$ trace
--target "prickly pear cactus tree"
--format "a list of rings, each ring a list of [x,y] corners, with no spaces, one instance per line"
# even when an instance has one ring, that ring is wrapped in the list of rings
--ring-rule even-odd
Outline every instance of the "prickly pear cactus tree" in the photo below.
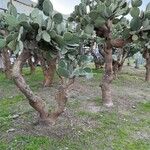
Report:
[[[146,70],[146,73],[145,80],[149,82],[150,80],[150,40],[149,42],[150,36],[150,1],[147,5],[145,10],[143,11],[141,11],[136,7],[140,5],[138,5],[132,1],[132,4],[133,8],[130,13],[131,13],[132,19],[130,23],[130,30],[131,28],[130,34],[132,34],[132,39],[134,42],[135,43],[140,43],[140,47],[142,54],[143,52],[143,56],[146,60],[146,64],[145,66]]]
[[[146,60],[146,75],[145,80],[148,81],[149,81],[149,66],[148,68],[149,61],[148,57],[149,55],[145,55],[146,52],[148,54],[150,33],[150,16],[149,18],[150,10],[150,3],[147,4],[146,9],[147,10],[142,11],[138,8],[142,3],[142,1],[136,1],[132,0],[131,2],[131,6],[132,6],[130,10],[130,14],[132,18],[131,21],[127,21],[126,19],[122,18],[120,23],[115,25],[115,30],[117,30],[113,32],[115,37],[119,35],[120,36],[124,38],[126,40],[130,39],[132,41],[132,45],[131,43],[127,45],[128,49],[130,47],[129,55],[130,53],[131,55],[138,50],[142,52],[144,57]],[[136,47],[136,51],[135,49]]]
[[[143,51],[143,57],[144,57],[146,61],[146,65],[145,66],[146,70],[145,81],[150,82],[150,41],[146,42],[148,43],[145,43]]]
[[[4,69],[5,74],[8,79],[11,79],[11,71],[12,67],[10,59],[10,54],[11,52],[7,46],[4,46],[8,44],[9,40],[11,40],[9,35],[8,37],[9,32],[7,24],[4,20],[3,14],[5,13],[1,12],[0,15],[0,50],[2,51],[1,54],[3,59]],[[9,10],[8,14],[10,14],[10,13],[14,15],[16,15],[16,11],[15,10],[12,6],[12,10],[13,10],[15,11],[11,11],[11,13]],[[8,7],[10,7],[10,3],[8,3]]]
[[[111,83],[113,79],[112,60],[112,46],[113,48],[112,41],[112,34],[113,22],[115,22],[119,21],[118,17],[126,15],[129,11],[129,7],[126,1],[116,0],[92,0],[94,1],[87,0],[83,0],[79,5],[75,6],[75,10],[74,11],[71,15],[69,19],[71,21],[75,21],[83,32],[92,35],[94,30],[96,34],[99,37],[104,38],[105,44],[104,50],[105,54],[104,53],[105,61],[105,71],[101,85],[102,93],[102,99],[104,104],[109,107],[113,105],[112,101],[111,92]]]
[[[150,39],[149,41],[150,37],[150,2],[149,2],[146,8],[146,9],[143,14],[143,18],[142,27],[138,34],[139,38],[140,41],[143,48],[143,57],[144,57],[146,61],[146,65],[145,66],[146,70],[145,81],[150,82]]]
[[[113,29],[112,34],[113,39],[117,39],[118,38],[123,39],[127,42],[126,43],[122,48],[122,46],[118,48],[114,47],[113,50],[113,70],[114,78],[116,78],[119,73],[122,69],[124,63],[127,58],[132,56],[136,53],[138,49],[132,49],[135,47],[136,43],[135,41],[134,47],[133,45],[133,41],[135,40],[136,42],[137,39],[132,39],[136,37],[133,36],[135,36],[133,32],[131,31],[130,30],[130,22],[127,18],[123,17],[122,17],[119,22],[113,25]]]
[[[91,73],[91,70],[85,66],[86,62],[89,61],[89,57],[80,55],[79,46],[79,41],[77,33],[71,32],[72,28],[66,27],[66,23],[64,23],[62,14],[57,13],[53,10],[53,6],[50,0],[41,0],[38,4],[34,9],[28,17],[24,14],[17,14],[16,9],[12,3],[8,3],[8,11],[1,13],[0,21],[6,24],[4,28],[8,31],[8,35],[6,37],[2,36],[0,39],[0,48],[9,47],[9,49],[13,50],[15,54],[19,54],[14,64],[12,71],[12,76],[16,85],[29,101],[29,103],[34,109],[38,111],[39,115],[39,122],[46,124],[54,124],[60,114],[64,111],[65,105],[67,101],[67,90],[70,85],[74,82],[75,77],[81,74],[86,74]],[[49,113],[45,103],[40,96],[34,94],[28,85],[27,85],[25,80],[21,73],[21,70],[25,61],[32,55],[30,54],[36,54],[41,60],[41,66],[44,66],[43,72],[48,68],[44,68],[45,66],[49,66],[51,70],[52,63],[51,60],[55,60],[55,68],[62,82],[55,96],[58,105],[57,109],[53,112]],[[78,66],[79,61],[82,64],[79,68]],[[56,67],[56,60],[57,59],[58,64]]]
[[[82,33],[83,34],[87,34],[92,36],[93,32],[95,32],[96,36],[97,36],[104,39],[104,49],[105,67],[105,71],[101,85],[102,93],[103,104],[109,107],[113,105],[111,94],[111,83],[113,79],[112,58],[112,47],[116,47],[117,48],[122,47],[131,40],[131,36],[130,36],[125,39],[121,37],[113,38],[112,32],[115,24],[119,23],[122,18],[130,12],[130,10],[129,3],[125,0],[91,0],[82,0],[80,4],[76,6],[74,12],[70,15],[69,20],[69,21],[76,22],[78,27]],[[132,2],[137,3],[139,4],[135,6],[138,7],[142,4],[137,0]]]
[[[46,105],[42,98],[37,95],[34,94],[30,88],[26,83],[24,78],[21,74],[21,70],[24,63],[29,57],[33,54],[41,55],[50,59],[50,57],[56,57],[57,53],[58,53],[59,49],[58,47],[60,43],[59,42],[62,38],[61,33],[59,33],[61,25],[63,22],[63,18],[61,14],[60,13],[56,13],[53,11],[53,7],[50,1],[45,0],[42,4],[42,8],[41,10],[37,8],[34,9],[28,17],[24,14],[17,14],[17,10],[16,9],[12,3],[8,3],[8,11],[4,13],[5,12],[1,13],[1,17],[0,21],[4,23],[5,24],[5,28],[8,32],[8,34],[5,38],[4,35],[0,40],[0,47],[2,48],[7,47],[12,50],[13,50],[15,54],[19,54],[14,64],[12,71],[12,78],[13,78],[16,85],[27,98],[29,100],[29,104],[36,110],[39,112],[39,121],[43,123],[48,123],[46,124],[54,123],[56,119],[56,114],[58,115],[57,109],[56,112],[49,114],[48,109],[47,111]]]

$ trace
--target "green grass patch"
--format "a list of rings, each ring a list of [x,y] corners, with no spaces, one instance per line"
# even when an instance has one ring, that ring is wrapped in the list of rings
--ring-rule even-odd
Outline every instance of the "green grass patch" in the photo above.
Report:
[[[138,106],[138,108],[144,112],[150,112],[150,101],[144,103],[142,102],[140,102]]]
[[[86,123],[83,128],[83,126],[75,126],[73,131],[66,135],[62,137],[53,137],[53,135],[50,135],[50,137],[44,136],[32,136],[34,135],[15,136],[9,143],[6,141],[0,142],[0,149],[7,149],[28,150],[48,150],[46,149],[55,150],[67,150],[65,149],[74,150],[99,150],[103,149],[124,150],[138,150],[136,149],[145,150],[149,150],[150,146],[148,140],[141,139],[137,140],[133,139],[130,133],[134,133],[135,131],[139,131],[141,127],[140,126],[142,125],[142,129],[145,125],[141,123],[144,121],[143,120],[139,120],[141,121],[137,123],[132,119],[135,117],[128,116],[125,118],[129,121],[123,121],[116,112],[109,112],[105,111],[105,112],[96,113],[84,112],[83,111],[79,113],[81,117],[86,117],[89,119],[94,120],[98,123],[96,127],[92,127],[90,128],[86,126]]]
[[[149,150],[150,149],[150,145],[148,141],[146,140],[138,140],[136,141],[135,139],[134,141],[130,141],[127,145],[126,143],[126,148],[132,150],[139,150],[137,149],[142,150]]]
[[[28,85],[30,85],[31,89],[35,91],[36,90],[40,88],[41,86],[42,88],[42,83],[44,79],[43,72],[42,74],[42,69],[39,67],[37,67],[35,71],[35,73],[31,74],[30,75],[30,71],[29,68],[24,68],[23,71],[24,76],[25,74],[25,78],[26,80]]]
[[[30,70],[28,66],[27,68],[23,68],[23,74],[25,75],[25,79],[26,79],[28,85],[30,85],[31,89],[35,91],[42,87],[43,85],[44,77],[43,72],[41,67],[36,67],[36,69],[34,73],[32,74],[30,74]],[[54,80],[59,80],[58,76],[57,76],[55,72]]]
[[[113,146],[112,146],[114,150],[149,150],[150,148],[150,143],[149,145],[148,141],[144,140],[134,140],[128,139],[122,140],[124,139],[118,141],[114,141],[113,143]]]
[[[137,85],[142,83],[142,85],[144,81],[142,77],[137,76],[133,75],[129,74],[131,75],[127,74],[121,74],[117,76],[117,79],[113,80],[113,84],[117,85],[118,86],[131,85],[132,84],[133,86],[133,84]]]
[[[111,123],[115,121],[117,121],[117,114],[116,116],[115,112],[110,113],[106,111],[107,112],[98,112],[98,113],[86,111],[78,111],[77,114],[79,117],[85,117],[93,119],[96,121],[101,121],[99,122],[106,124],[104,125]]]
[[[89,119],[94,120],[98,123],[97,127],[93,128],[89,131],[88,135],[85,133],[86,136],[90,136],[87,138],[90,138],[90,142],[95,144],[96,145],[92,148],[95,149],[108,149],[110,148],[114,150],[127,150],[125,149],[137,150],[139,145],[140,150],[148,150],[150,149],[150,145],[148,141],[149,140],[139,139],[138,141],[131,136],[134,134],[139,131],[146,130],[149,134],[148,129],[148,127],[150,123],[150,121],[146,116],[145,118],[142,114],[138,114],[140,113],[138,109],[137,109],[133,116],[121,116],[116,112],[109,112],[103,111],[105,112],[94,113],[83,111],[78,112],[79,117],[85,117]],[[83,139],[86,139],[85,135]],[[98,144],[98,140],[100,141]],[[147,109],[147,104],[146,107]]]
[[[92,72],[97,74],[101,74],[104,73],[103,69],[99,69],[95,70],[97,69],[92,69]]]
[[[11,90],[12,87],[13,89],[14,84],[13,86],[13,81],[6,78],[4,73],[0,73],[0,88],[3,89],[7,90]]]
[[[101,80],[103,76],[104,71],[102,70],[104,69],[97,69],[99,70],[93,69],[92,70],[93,74],[95,79],[97,80]]]
[[[0,150],[6,150],[8,145],[4,142],[0,141]]]
[[[79,117],[91,117],[95,115],[95,113],[91,114],[93,113],[86,111],[78,111],[77,114]]]
[[[95,102],[95,105],[98,106],[102,105],[102,98],[100,97],[94,97],[96,98],[92,101]]]
[[[30,136],[18,136],[14,138],[10,143],[4,142],[4,141],[0,143],[1,147],[0,145],[0,149],[4,147],[4,148],[8,149],[23,150],[45,150],[49,149],[51,143],[49,139],[47,137],[43,137],[37,136],[38,137]]]
[[[19,96],[15,96],[10,98],[5,98],[0,100],[0,131],[3,131],[8,129],[11,124],[11,121],[10,116],[14,113],[15,109],[15,105],[19,102],[23,100],[25,98],[21,95],[17,95]]]
[[[69,101],[67,104],[67,108],[70,107],[68,108],[74,109],[79,108],[81,103],[79,100],[72,100],[74,101]]]

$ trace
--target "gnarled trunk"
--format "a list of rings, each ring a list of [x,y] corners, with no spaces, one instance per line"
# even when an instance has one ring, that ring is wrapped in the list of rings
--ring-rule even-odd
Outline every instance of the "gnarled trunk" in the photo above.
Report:
[[[54,125],[60,115],[63,113],[68,99],[66,89],[65,87],[61,85],[58,89],[58,90],[55,96],[55,99],[58,105],[57,109],[53,112],[51,113],[50,117]]]
[[[41,58],[41,65],[43,72],[44,76],[44,80],[43,83],[44,87],[48,87],[52,85],[51,84],[53,83],[53,81],[56,69],[56,58],[52,59],[48,61],[44,60],[44,58]]]
[[[28,51],[24,50],[23,51],[18,57],[14,64],[12,72],[12,76],[14,80],[15,83],[19,89],[26,97],[29,101],[29,104],[37,111],[38,111],[40,119],[38,120],[43,123],[49,124],[52,121],[49,119],[49,115],[44,102],[41,97],[40,97],[33,93],[29,86],[27,85],[25,80],[21,73],[21,69],[23,65],[21,64],[25,63],[26,60],[30,57],[30,53]]]
[[[67,92],[69,88],[74,82],[75,76],[74,77],[69,79],[69,81],[65,84],[63,79],[60,75],[59,77],[60,77],[62,81],[62,85],[60,85],[57,92],[55,96],[55,99],[57,103],[58,108],[57,106],[57,109],[53,112],[51,113],[50,117],[54,124],[55,124],[56,121],[60,115],[64,112],[66,104],[68,99]]]
[[[122,71],[123,66],[124,62],[121,62],[121,63],[117,61],[113,60],[113,69],[114,79],[116,79],[118,74]]]
[[[116,78],[118,74],[119,73],[120,73],[123,67],[123,65],[128,55],[128,51],[125,49],[119,49],[118,53],[117,60],[113,60],[113,67],[114,77]]]
[[[117,76],[119,69],[119,62],[115,60],[113,60],[113,71],[114,77],[116,80]]]
[[[98,28],[96,27],[93,29],[96,31],[96,35],[102,38],[105,38],[104,54],[105,66],[105,72],[103,77],[101,86],[102,92],[102,99],[105,106],[111,107],[113,105],[111,91],[111,83],[113,79],[113,75],[112,58],[112,47],[118,48],[122,48],[124,46],[128,43],[132,42],[132,38],[130,36],[127,40],[121,39],[112,39],[112,29],[113,25],[111,17],[103,26]]]
[[[64,111],[67,100],[67,90],[68,88],[73,82],[70,83],[65,86],[61,85],[59,88],[55,98],[57,102],[58,106],[56,110],[50,114],[49,113],[46,107],[46,105],[42,98],[37,95],[33,93],[29,86],[27,84],[24,78],[21,73],[21,71],[23,64],[30,56],[30,54],[27,50],[23,50],[23,51],[18,57],[14,64],[12,72],[12,76],[14,80],[15,83],[20,90],[26,97],[29,101],[29,103],[39,114],[39,123],[45,124],[47,125],[51,124],[55,124],[55,123],[57,119],[62,113]]]
[[[146,65],[145,66],[146,70],[145,81],[150,82],[150,53],[148,49],[146,47],[143,53],[143,56],[146,60]]]
[[[105,72],[103,77],[101,86],[102,94],[102,99],[103,103],[105,106],[110,107],[113,105],[112,98],[111,87],[111,83],[113,79],[113,75],[112,60],[112,47],[109,41],[107,41],[106,44],[104,51],[105,51],[104,57],[105,63]]]
[[[146,59],[146,66],[145,64],[146,72],[145,81],[150,82],[150,55],[149,53],[149,58]]]
[[[9,54],[7,47],[5,47],[2,51],[2,57],[3,61],[4,69],[5,74],[8,79],[11,79],[11,74],[12,70],[11,72],[12,67]],[[5,37],[7,37],[8,33],[6,30],[0,30],[0,34],[4,36]]]
[[[35,71],[35,66],[32,60],[32,55],[28,60],[28,64],[30,68],[30,74],[33,74]]]
[[[121,72],[123,67],[124,62],[123,62],[119,64],[118,68],[118,72]]]
[[[12,71],[12,69],[11,71],[12,67],[10,59],[9,53],[7,48],[4,48],[2,52],[3,63],[4,65],[4,70],[5,74],[8,79],[11,79],[11,75]]]
[[[112,58],[112,40],[111,42],[112,36],[111,32],[112,30],[112,20],[109,19],[106,23],[102,28],[95,28],[97,36],[102,37],[106,38],[105,39],[104,51],[103,51],[105,66],[105,71],[103,76],[101,85],[99,86],[101,86],[102,94],[102,100],[104,105],[108,107],[111,107],[113,105],[112,98],[111,87],[111,83],[113,79],[113,75]]]

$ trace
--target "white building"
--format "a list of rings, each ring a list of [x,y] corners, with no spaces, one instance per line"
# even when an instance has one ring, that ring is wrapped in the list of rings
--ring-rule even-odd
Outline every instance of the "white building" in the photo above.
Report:
[[[12,1],[14,5],[17,9],[17,12],[20,13],[26,13],[24,14],[28,15],[32,12],[33,8],[36,4],[36,3],[30,0],[12,0]],[[6,10],[7,8],[7,3],[11,1],[9,0],[0,0],[0,10]]]

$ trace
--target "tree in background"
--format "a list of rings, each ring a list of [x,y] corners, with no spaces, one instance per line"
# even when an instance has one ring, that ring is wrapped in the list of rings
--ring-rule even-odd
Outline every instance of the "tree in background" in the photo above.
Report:
[[[113,28],[123,20],[125,15],[126,15],[130,12],[130,8],[128,3],[126,2],[128,1],[116,0],[92,0],[94,1],[86,0],[82,0],[80,4],[76,6],[74,11],[69,18],[69,21],[73,21],[77,23],[77,25],[80,29],[81,34],[87,34],[92,36],[94,30],[96,35],[97,36],[103,39],[102,40],[104,44],[104,50],[105,70],[101,85],[102,94],[102,98],[104,105],[110,107],[113,105],[111,92],[111,85],[113,78],[113,69],[112,64],[113,60],[112,55],[112,48],[122,48],[128,43],[132,42],[133,33],[130,33],[131,29],[132,30],[130,26],[129,27],[125,27],[122,29],[123,31],[121,35],[116,38],[113,35]],[[137,0],[136,1],[132,1],[132,7],[137,7],[141,6],[142,2],[143,1]]]

